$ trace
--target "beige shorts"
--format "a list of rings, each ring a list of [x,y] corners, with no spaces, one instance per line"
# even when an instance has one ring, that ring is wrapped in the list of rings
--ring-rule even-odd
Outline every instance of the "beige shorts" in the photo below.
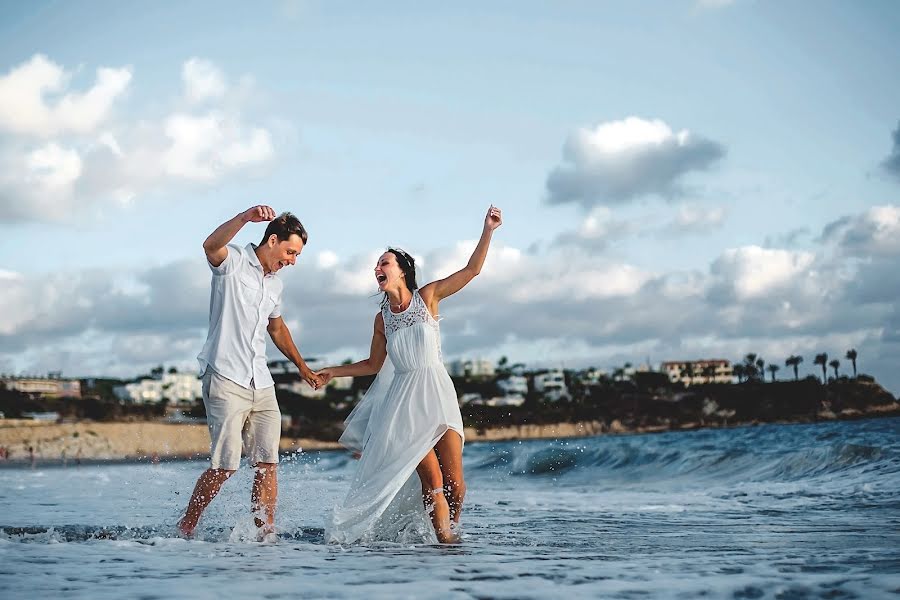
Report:
[[[238,470],[243,449],[252,464],[263,463],[277,463],[279,458],[279,445],[281,429],[281,414],[276,398],[274,386],[260,389],[245,388],[216,373],[212,368],[208,366],[202,380],[202,396],[206,410],[211,442],[211,469]]]

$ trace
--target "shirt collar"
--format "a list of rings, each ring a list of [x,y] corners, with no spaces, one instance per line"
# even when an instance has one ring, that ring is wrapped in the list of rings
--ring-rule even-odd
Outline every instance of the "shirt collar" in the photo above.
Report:
[[[255,251],[258,246],[252,242],[247,244],[245,248],[247,252],[248,259],[251,265],[258,268],[263,271],[264,277],[271,277],[275,276],[275,273],[270,273],[266,274],[263,268]]]

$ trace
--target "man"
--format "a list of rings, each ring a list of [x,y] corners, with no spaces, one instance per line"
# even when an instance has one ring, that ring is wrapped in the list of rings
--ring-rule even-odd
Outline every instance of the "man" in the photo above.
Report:
[[[204,510],[218,493],[222,485],[239,467],[243,442],[250,462],[256,469],[251,495],[251,508],[262,537],[273,531],[277,493],[277,466],[281,425],[281,414],[276,400],[274,382],[267,368],[265,332],[269,334],[278,349],[297,366],[302,377],[313,387],[318,387],[319,379],[307,366],[296,347],[281,315],[282,283],[277,274],[280,269],[295,263],[307,240],[307,233],[298,219],[289,212],[277,216],[271,207],[259,204],[220,225],[205,241],[203,246],[212,274],[209,334],[198,358],[202,375],[202,392],[211,439],[211,466],[199,477],[179,529],[184,536],[191,536]],[[260,245],[249,244],[244,248],[228,244],[247,222],[270,222]]]

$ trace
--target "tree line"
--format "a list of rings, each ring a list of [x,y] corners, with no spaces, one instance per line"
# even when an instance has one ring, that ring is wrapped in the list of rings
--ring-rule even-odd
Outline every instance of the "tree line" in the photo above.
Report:
[[[772,363],[767,365],[763,358],[754,353],[749,353],[744,358],[743,362],[736,363],[733,367],[733,372],[740,382],[754,380],[763,380],[766,370],[771,374],[771,381],[775,381],[776,373],[781,369],[778,364]],[[836,358],[829,361],[829,355],[825,352],[814,355],[813,364],[822,367],[822,382],[827,384],[827,367],[831,367],[834,371],[834,379],[840,378],[839,369],[842,363]],[[785,367],[792,368],[795,380],[799,380],[799,365],[804,362],[804,357],[800,355],[790,355],[784,362]],[[845,354],[845,358],[851,362],[854,378],[858,378],[857,365],[858,350],[850,348]]]

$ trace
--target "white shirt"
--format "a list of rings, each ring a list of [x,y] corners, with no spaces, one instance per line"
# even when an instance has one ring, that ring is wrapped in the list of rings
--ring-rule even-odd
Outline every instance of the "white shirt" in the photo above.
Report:
[[[281,316],[281,300],[283,283],[275,273],[264,275],[262,266],[255,252],[256,245],[250,244],[243,248],[235,245],[227,245],[228,255],[218,268],[208,263],[212,271],[209,332],[206,342],[198,358],[201,374],[209,367],[222,376],[246,388],[261,388],[273,386],[274,382],[268,369],[266,355],[266,340],[268,320]]]

